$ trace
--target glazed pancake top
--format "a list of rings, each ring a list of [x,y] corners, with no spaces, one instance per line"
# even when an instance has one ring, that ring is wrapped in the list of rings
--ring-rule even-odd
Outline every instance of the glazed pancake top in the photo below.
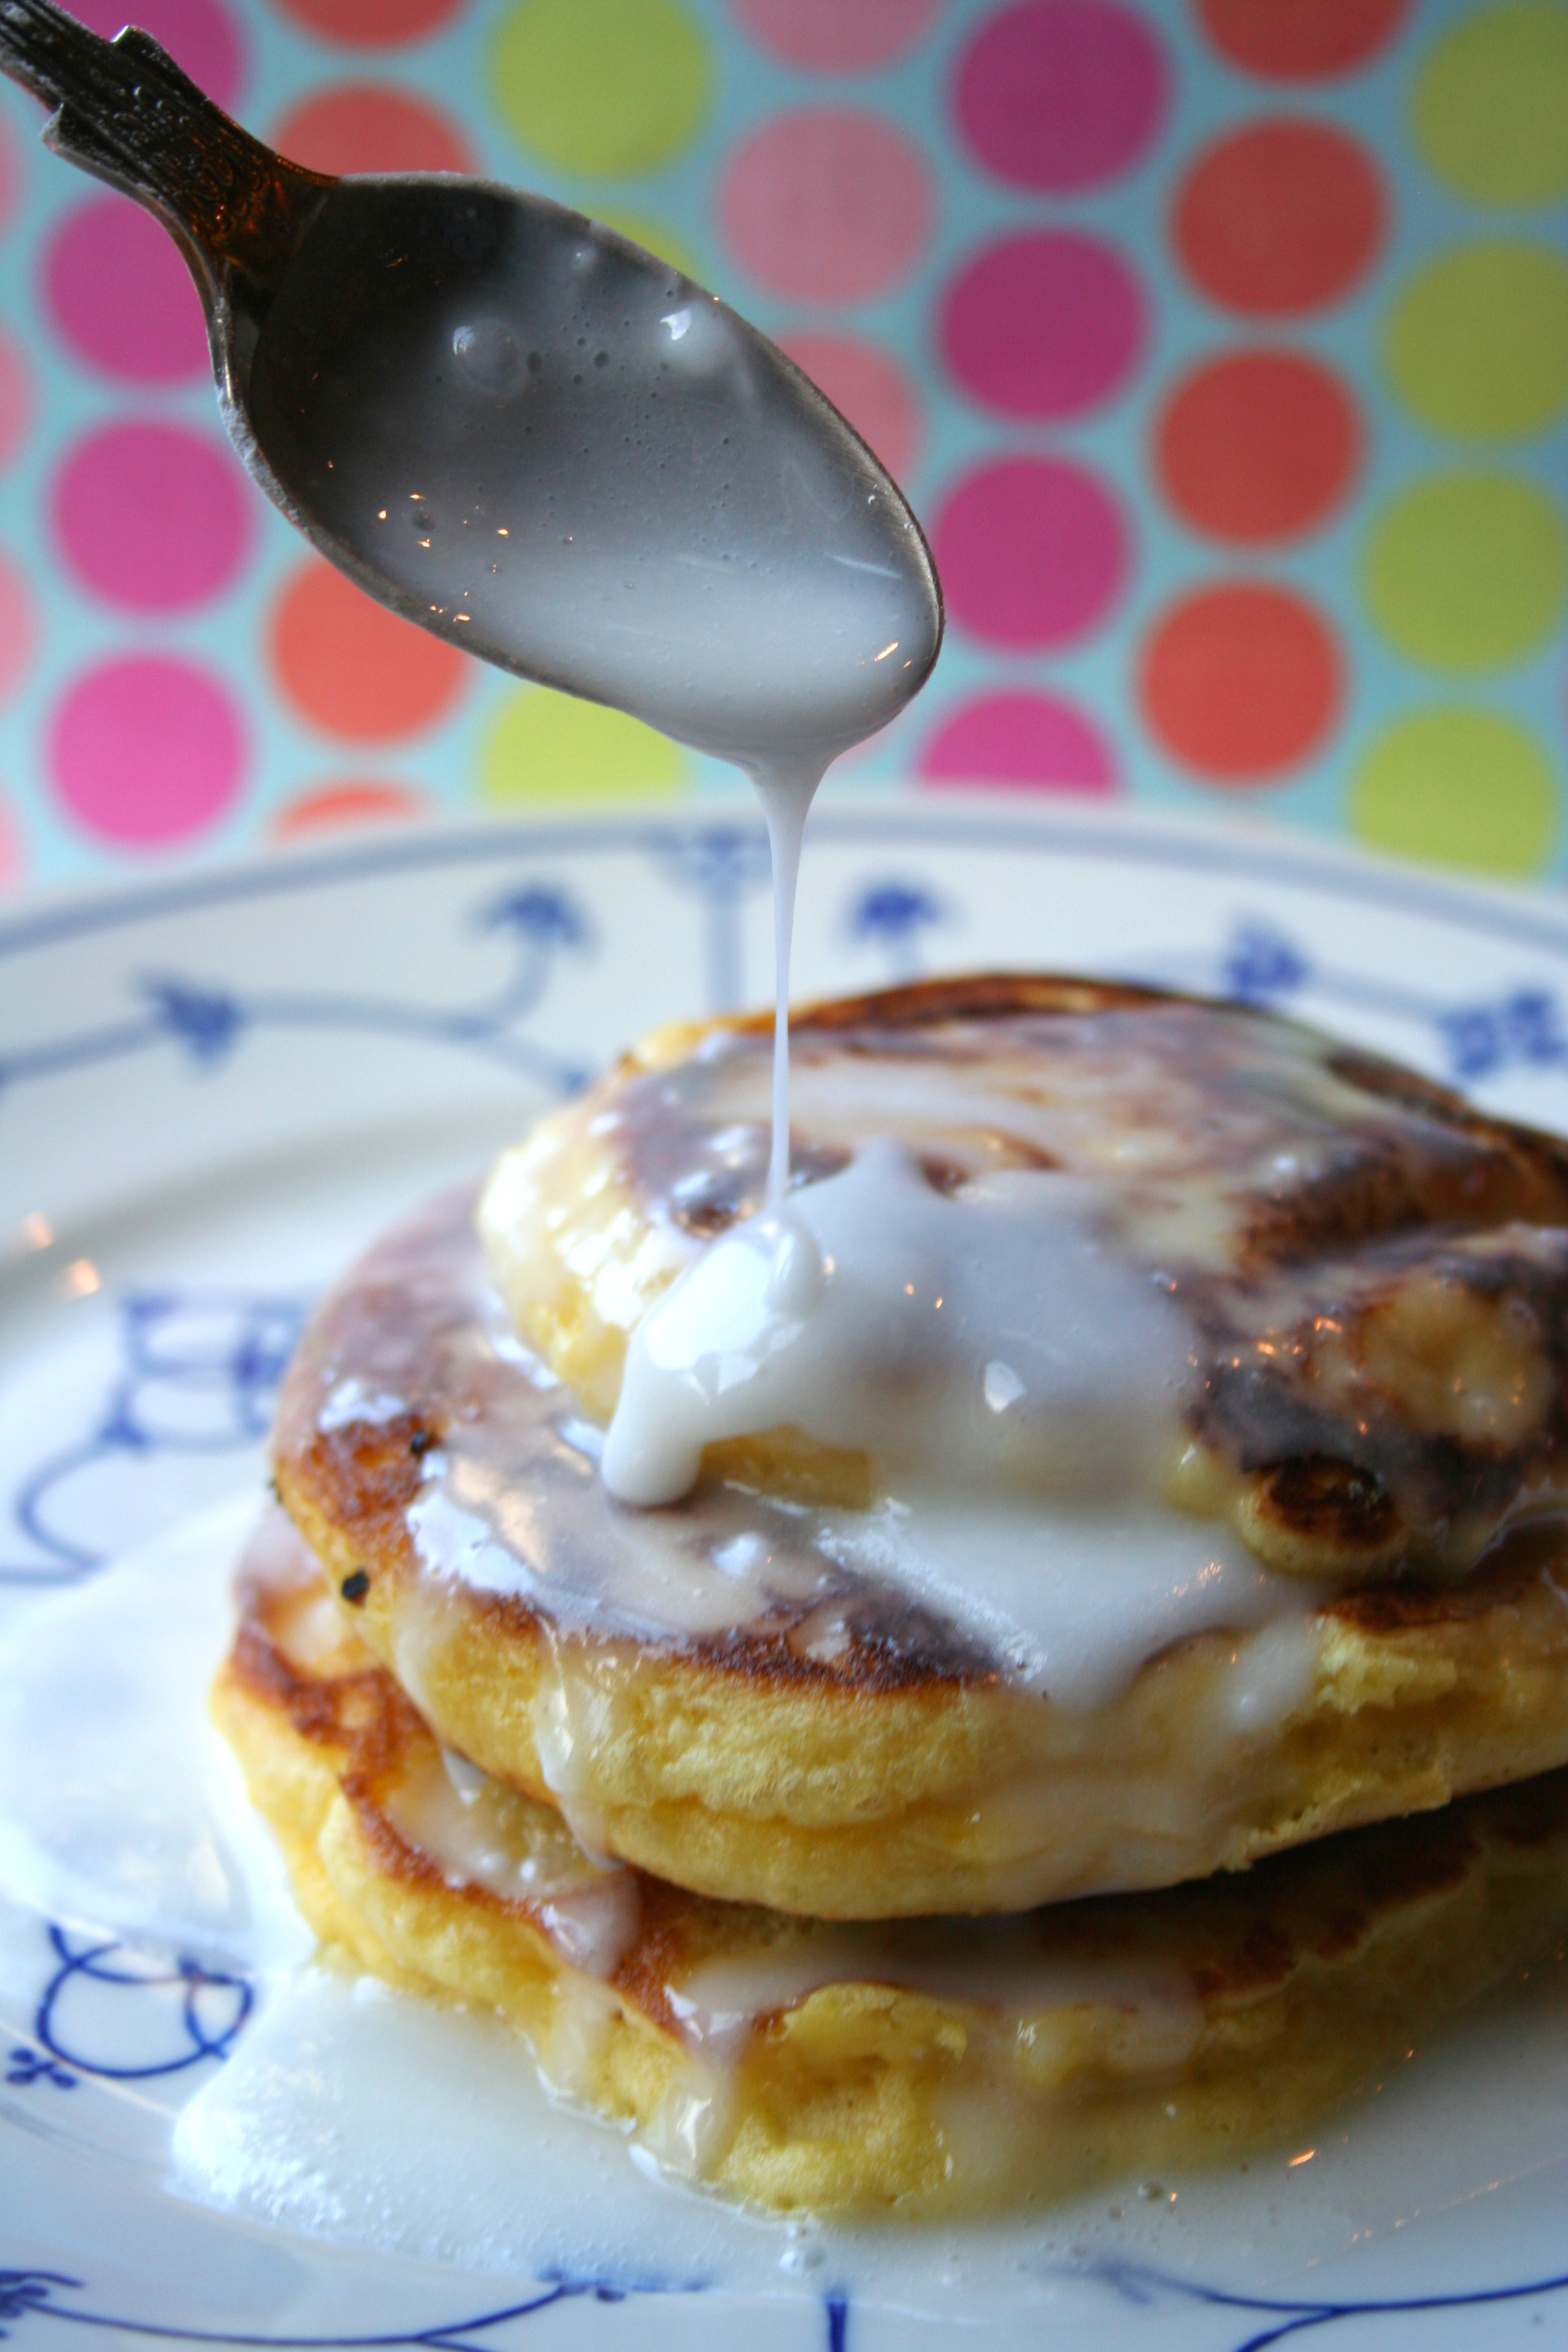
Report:
[[[456,1589],[491,1604],[491,1624],[525,1620],[563,1637],[604,1637],[783,1679],[874,1691],[1009,1678],[1070,1706],[1093,1706],[1124,1686],[1149,1656],[1184,1635],[1301,1619],[1315,1597],[1310,1587],[1258,1568],[1237,1540],[1194,1519],[1138,1510],[992,1519],[990,1575],[982,1606],[900,1539],[897,1521],[867,1511],[806,1506],[716,1480],[682,1510],[645,1512],[617,1503],[598,1475],[602,1434],[510,1328],[473,1230],[473,1193],[446,1194],[377,1244],[315,1317],[284,1384],[275,1440],[280,1483],[311,1539],[338,1556],[322,1520],[370,1563],[413,1570],[426,1586],[428,1619]],[[426,1684],[416,1639],[404,1638],[396,1665],[416,1698]],[[943,1523],[933,1508],[914,1519],[923,1542]],[[1057,1538],[1066,1559],[1040,1558],[1041,1528]]]
[[[321,1937],[397,1982],[501,2010],[525,2031],[549,2079],[631,2128],[659,2163],[775,2208],[908,2204],[918,2211],[1080,2192],[1097,2178],[1236,2158],[1306,2127],[1373,2073],[1398,2061],[1439,2017],[1535,1950],[1568,1911],[1568,1794],[1563,1775],[1284,1857],[1237,1882],[1056,1908],[1009,1922],[933,1920],[853,1929],[704,1900],[627,1869],[595,1867],[550,1810],[503,1790],[439,1747],[408,1698],[334,1611],[321,1571],[278,1514],[253,1541],[241,1576],[239,1635],[214,1691],[214,1710],[285,1851],[301,1904]]]
[[[615,1490],[637,1501],[668,1500],[690,1486],[706,1444],[790,1434],[742,1458],[758,1483],[825,1495],[1010,1490],[1096,1499],[1147,1486],[1202,1516],[1226,1517],[1269,1567],[1357,1583],[1381,1569],[1468,1567],[1511,1513],[1557,1498],[1568,1435],[1568,1147],[1484,1117],[1416,1075],[1258,1011],[1083,982],[1005,977],[939,982],[809,1011],[795,1024],[795,1194],[778,1217],[756,1219],[766,1153],[767,1039],[743,1023],[660,1038],[500,1164],[483,1204],[485,1235],[518,1326],[611,1430],[605,1465]]]

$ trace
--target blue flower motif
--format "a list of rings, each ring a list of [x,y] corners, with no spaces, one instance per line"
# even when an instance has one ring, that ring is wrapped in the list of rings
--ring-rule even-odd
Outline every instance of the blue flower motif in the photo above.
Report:
[[[1302,952],[1282,933],[1260,923],[1240,925],[1234,933],[1221,965],[1223,985],[1227,993],[1247,1003],[1266,1003],[1299,991],[1310,977],[1311,966]]]
[[[536,947],[582,948],[591,939],[591,927],[585,915],[567,891],[552,886],[533,884],[505,894],[484,909],[479,919],[484,929],[509,930]]]
[[[197,1063],[216,1063],[232,1049],[247,1018],[236,998],[223,992],[169,977],[147,977],[141,983],[142,993],[153,1003],[162,1029],[185,1045]]]
[[[850,909],[847,925],[852,938],[901,942],[911,934],[945,919],[946,909],[931,893],[917,885],[896,879],[868,886],[858,896]]]
[[[26,2044],[12,2046],[7,2054],[7,2071],[4,2079],[7,2085],[27,2087],[42,2081],[62,2090],[73,2090],[77,2085],[78,2076],[47,2053]]]
[[[1452,1074],[1462,1079],[1474,1081],[1497,1070],[1506,1058],[1501,1025],[1494,1009],[1482,1004],[1448,1010],[1436,1015],[1436,1024],[1444,1038]]]
[[[66,2275],[33,2270],[0,2269],[0,2321],[17,2320],[30,2312],[47,2309],[51,2291],[56,2287],[79,2289],[82,2282]],[[0,2326],[0,2338],[10,2332]]]
[[[744,896],[766,884],[771,869],[767,835],[756,827],[730,823],[713,823],[695,832],[659,842],[661,860],[674,882],[702,898],[710,908],[730,909]]]
[[[1518,990],[1507,1000],[1502,1012],[1509,1044],[1516,1059],[1536,1065],[1553,1065],[1568,1059],[1568,1035],[1564,1032],[1560,1007],[1555,997],[1545,989]]]
[[[1451,1069],[1460,1079],[1476,1079],[1518,1064],[1546,1067],[1568,1061],[1568,1040],[1557,998],[1548,990],[1528,987],[1493,1003],[1477,1003],[1443,1009],[1434,1017],[1446,1043]]]
[[[947,919],[948,909],[939,898],[921,885],[894,877],[867,885],[857,894],[847,913],[846,927],[851,940],[873,943],[883,950],[891,980],[907,982],[918,977],[923,966],[921,933]]]

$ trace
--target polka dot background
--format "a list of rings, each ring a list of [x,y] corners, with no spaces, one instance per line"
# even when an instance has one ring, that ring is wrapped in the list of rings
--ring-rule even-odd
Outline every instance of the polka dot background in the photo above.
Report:
[[[949,640],[927,693],[844,771],[859,789],[1005,793],[1261,816],[1479,873],[1563,879],[1568,845],[1568,0],[132,0],[137,16],[213,94],[288,153],[322,172],[470,170],[544,190],[644,241],[752,316],[837,403],[909,491],[932,539],[948,593]],[[620,716],[493,673],[389,615],[317,560],[246,479],[216,415],[200,308],[174,247],[152,219],[39,151],[36,107],[0,88],[0,892],[454,811],[744,793],[740,780]],[[110,34],[129,0],[76,0],[79,14]]]

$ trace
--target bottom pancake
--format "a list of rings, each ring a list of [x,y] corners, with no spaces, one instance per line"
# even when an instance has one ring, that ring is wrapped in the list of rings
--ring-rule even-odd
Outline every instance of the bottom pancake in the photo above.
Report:
[[[1568,1921],[1568,1773],[1558,1773],[1417,1818],[1342,1835],[1262,1864],[1247,1874],[1162,1892],[1068,1903],[1021,1916],[848,1927],[697,1897],[625,1866],[597,1867],[555,1814],[446,1755],[395,1680],[343,1625],[321,1569],[278,1513],[255,1538],[241,1572],[239,1634],[214,1687],[214,1713],[286,1855],[301,1908],[327,1948],[403,1986],[494,2009],[522,2029],[549,2083],[629,2129],[660,2163],[741,2200],[777,2210],[946,2211],[1065,2197],[1106,2179],[1223,2163],[1292,2138],[1408,2053],[1443,2018],[1541,1950]]]

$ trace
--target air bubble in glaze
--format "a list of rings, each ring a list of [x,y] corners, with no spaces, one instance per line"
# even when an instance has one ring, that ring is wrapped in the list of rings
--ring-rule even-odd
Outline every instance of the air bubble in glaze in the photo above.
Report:
[[[453,352],[468,382],[484,392],[501,398],[518,392],[528,381],[527,361],[515,332],[503,320],[481,318],[455,328],[451,338]]]

